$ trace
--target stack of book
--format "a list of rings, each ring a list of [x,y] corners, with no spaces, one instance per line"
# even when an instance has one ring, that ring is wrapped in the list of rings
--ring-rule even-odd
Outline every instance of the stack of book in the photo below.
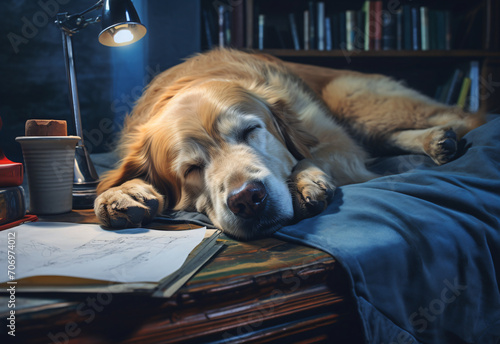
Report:
[[[475,112],[479,110],[480,98],[480,69],[478,61],[471,61],[469,65],[459,67],[454,70],[452,74],[445,83],[437,87],[435,99],[449,105],[456,105],[470,112]]]
[[[0,148],[0,229],[17,220],[21,219],[26,213],[26,206],[24,190],[21,185],[23,181],[23,167],[21,163],[12,162],[6,157]],[[2,126],[2,122],[0,117],[0,130]]]

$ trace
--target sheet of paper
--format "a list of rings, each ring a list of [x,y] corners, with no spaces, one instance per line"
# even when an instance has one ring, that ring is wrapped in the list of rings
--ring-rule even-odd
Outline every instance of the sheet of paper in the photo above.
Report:
[[[0,232],[0,283],[8,281],[8,251],[15,252],[15,280],[30,276],[55,275],[76,277],[118,282],[156,282],[179,269],[191,251],[201,242],[205,235],[206,228],[177,231],[169,231],[135,228],[111,231],[102,229],[99,225],[46,222],[37,222],[25,224]],[[9,247],[13,236],[15,232],[15,248]]]

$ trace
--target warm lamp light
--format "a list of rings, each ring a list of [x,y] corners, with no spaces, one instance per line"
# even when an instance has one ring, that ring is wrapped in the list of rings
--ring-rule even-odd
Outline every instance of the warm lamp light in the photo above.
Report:
[[[141,39],[146,34],[147,30],[141,23],[138,15],[131,1],[111,0],[106,0],[103,10],[102,19],[102,27],[103,29],[99,35],[99,42],[104,45],[109,46],[120,46],[130,44]]]
[[[71,107],[75,123],[76,133],[81,139],[76,146],[73,191],[73,208],[92,208],[96,195],[96,187],[98,183],[98,176],[84,144],[84,137],[82,128],[73,51],[72,42],[72,35],[91,24],[102,22],[102,30],[99,36],[99,42],[104,45],[113,47],[131,44],[141,39],[147,32],[145,26],[141,24],[140,20],[131,0],[99,0],[96,4],[83,12],[71,15],[67,13],[58,13],[56,22],[62,30],[63,43]],[[103,8],[101,16],[87,19],[83,17],[88,13]]]
[[[134,36],[132,32],[128,29],[122,29],[118,31],[113,35],[113,37],[114,43],[119,44],[129,43],[134,40]]]

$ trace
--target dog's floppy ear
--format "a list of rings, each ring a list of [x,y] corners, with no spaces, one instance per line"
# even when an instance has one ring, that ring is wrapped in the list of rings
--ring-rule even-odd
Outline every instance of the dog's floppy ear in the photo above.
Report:
[[[288,149],[297,160],[300,160],[311,157],[310,149],[318,144],[319,142],[317,138],[305,130],[300,120],[292,114],[291,110],[283,102],[279,101],[271,106],[272,117],[274,124]]]
[[[151,151],[152,139],[146,135],[140,135],[139,131],[127,138],[128,144],[125,144],[125,150],[126,154],[116,169],[107,172],[101,176],[101,180],[97,188],[97,195],[113,187],[118,186],[130,180],[138,178],[154,186],[162,195],[166,196],[166,201],[168,206],[173,206],[178,200],[180,193],[180,184],[176,181],[174,176],[164,171],[158,171],[153,159],[153,155]]]

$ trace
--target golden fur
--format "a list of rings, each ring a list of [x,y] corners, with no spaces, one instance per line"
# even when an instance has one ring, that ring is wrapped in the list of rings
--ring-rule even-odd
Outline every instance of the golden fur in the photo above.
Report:
[[[105,175],[99,185],[95,209],[100,222],[110,227],[140,226],[165,209],[188,210],[206,213],[215,225],[231,235],[243,240],[270,234],[284,224],[317,214],[325,208],[336,186],[366,181],[376,177],[364,167],[368,156],[360,142],[376,142],[379,147],[393,147],[414,153],[428,154],[438,165],[453,159],[457,141],[464,133],[481,124],[481,116],[472,116],[455,107],[443,105],[387,77],[283,62],[273,57],[230,50],[215,50],[191,58],[157,76],[147,88],[126,122],[119,148],[122,156],[119,166]]]

